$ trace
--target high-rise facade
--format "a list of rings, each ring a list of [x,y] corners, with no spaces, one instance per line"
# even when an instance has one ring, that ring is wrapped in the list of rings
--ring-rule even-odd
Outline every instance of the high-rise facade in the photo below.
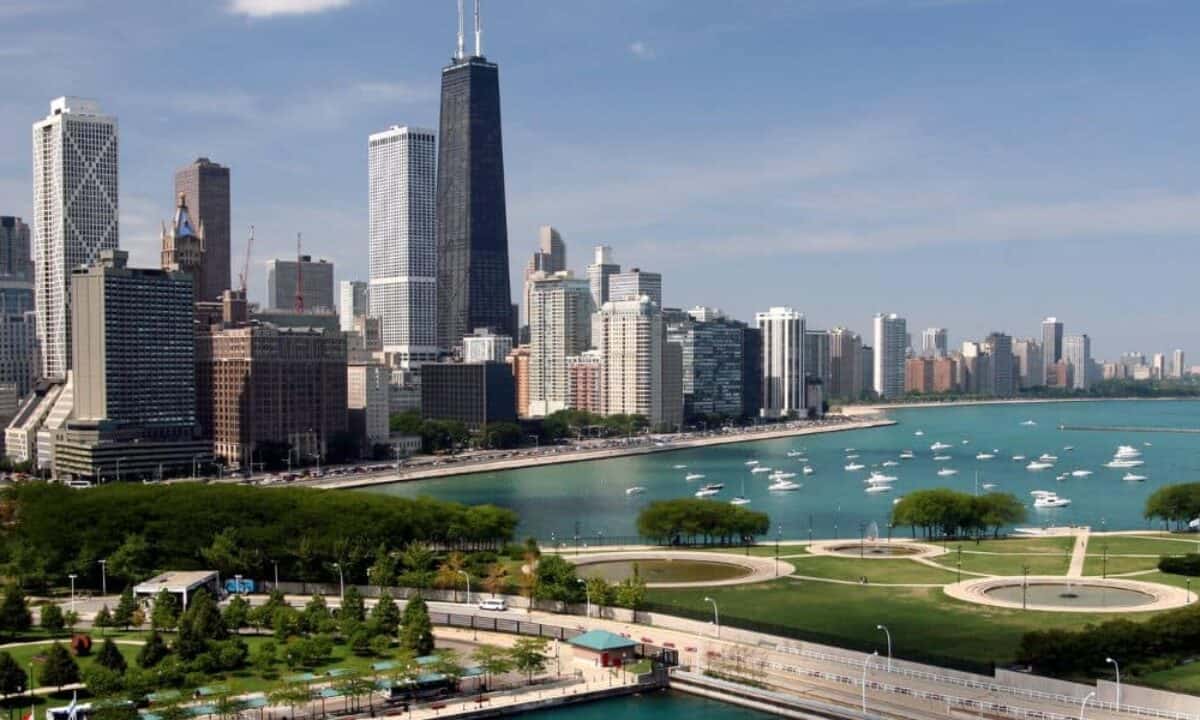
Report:
[[[682,385],[685,419],[700,415],[720,415],[739,418],[743,412],[743,336],[745,325],[727,318],[718,311],[707,308],[696,308],[681,317],[667,323],[667,341],[678,345],[681,351]]]
[[[828,398],[828,388],[832,383],[831,352],[831,332],[823,330],[807,330],[804,341],[804,365],[806,375],[812,380],[817,380],[825,389],[825,394]]]
[[[339,297],[338,308],[340,329],[344,332],[354,331],[355,318],[369,315],[369,286],[367,282],[350,280],[339,282]]]
[[[1077,390],[1087,390],[1090,386],[1092,360],[1091,355],[1090,337],[1086,334],[1066,336],[1063,341],[1063,359],[1069,367],[1072,387]]]
[[[905,368],[907,337],[906,320],[895,314],[881,314],[874,316],[874,356],[873,389],[882,398],[900,397],[904,392]]]
[[[612,248],[604,245],[599,245],[594,247],[593,263],[587,266],[586,272],[592,295],[594,307],[598,308],[610,300],[609,289],[609,279],[614,275],[620,272],[620,265],[613,262],[612,257]]]
[[[742,326],[741,338],[742,342],[742,414],[742,418],[751,418],[758,417],[762,406],[762,375],[763,367],[762,332],[758,327]]]
[[[202,157],[185,167],[178,169],[175,175],[175,193],[190,209],[196,230],[203,239],[198,272],[193,273],[196,284],[195,298],[199,301],[217,301],[223,292],[231,287],[231,200],[229,168]]]
[[[664,421],[662,382],[665,335],[661,311],[648,297],[642,296],[624,300],[610,300],[595,314],[593,324],[593,340],[602,362],[600,386],[602,412],[606,415],[624,414],[645,416],[653,427]]]
[[[1043,362],[1046,369],[1045,376],[1049,376],[1050,370],[1056,363],[1063,359],[1063,345],[1064,339],[1063,323],[1054,317],[1049,317],[1042,321],[1042,344]]]
[[[568,270],[549,274],[539,271],[531,277],[528,314],[530,335],[529,414],[535,417],[542,417],[569,407],[570,394],[567,358],[584,353],[592,344],[592,304],[590,286],[586,280],[576,278]]]
[[[369,452],[373,446],[387,443],[390,435],[389,416],[389,395],[391,372],[389,366],[373,362],[352,362],[347,365],[346,387],[348,414],[347,420],[349,430],[360,442],[360,447]]]
[[[826,393],[828,398],[843,400],[857,400],[862,396],[864,372],[862,366],[862,337],[843,327],[838,327],[830,332],[830,383]]]
[[[990,394],[999,397],[1010,397],[1015,396],[1017,392],[1016,361],[1013,355],[1012,337],[1004,333],[992,332],[984,342],[986,350],[990,357]]]
[[[334,264],[322,259],[315,261],[308,255],[302,255],[297,259],[274,259],[267,261],[267,281],[268,309],[285,310],[301,309],[306,312],[320,311],[332,312],[335,307],[334,294]]]
[[[921,355],[928,357],[945,357],[948,351],[948,334],[946,328],[927,328],[922,333],[922,340]]]
[[[1013,353],[1018,365],[1018,387],[1023,388],[1045,386],[1045,364],[1043,358],[1041,345],[1036,339],[1028,338],[1014,341],[1013,346]]]
[[[1186,375],[1185,356],[1183,349],[1177,349],[1173,351],[1172,358],[1172,376],[1176,378],[1182,378]]]
[[[1152,360],[1152,376],[1156,379],[1164,379],[1167,375],[1166,357],[1164,353],[1154,353]]]
[[[663,307],[662,277],[660,273],[643,271],[639,268],[633,268],[627,271],[615,273],[609,276],[608,283],[609,300],[623,300],[643,296],[647,296],[659,309]]]
[[[796,414],[803,416],[806,410],[804,349],[805,331],[805,316],[789,307],[772,307],[768,311],[757,313],[755,318],[762,342],[761,416],[771,418],[781,418]]]
[[[13,386],[18,397],[23,397],[30,391],[33,382],[39,373],[37,350],[37,327],[34,309],[33,270],[30,229],[20,218],[4,216],[0,218],[0,384]]]
[[[169,272],[185,272],[192,278],[194,287],[199,288],[202,282],[204,242],[201,233],[197,231],[188,207],[185,195],[180,193],[177,200],[175,215],[170,225],[163,224],[160,237],[161,253],[161,268]]]
[[[33,245],[38,336],[44,378],[64,378],[71,365],[70,316],[70,275],[73,269],[94,264],[103,250],[117,249],[119,240],[118,170],[118,130],[116,117],[103,114],[97,102],[71,97],[60,97],[51,102],[49,116],[33,125]]]
[[[507,227],[498,66],[484,58],[477,28],[475,53],[468,56],[461,44],[452,62],[442,70],[441,100],[437,174],[437,311],[438,343],[441,349],[452,352],[461,348],[462,338],[477,327],[516,336],[509,276]]]
[[[566,270],[566,247],[559,232],[551,226],[546,225],[539,228],[539,238],[538,247],[525,267],[522,300],[522,304],[525,315],[525,325],[529,322],[528,316],[533,277],[537,272],[552,274]]]
[[[32,283],[34,278],[34,266],[31,251],[31,236],[29,226],[18,217],[8,216],[0,216],[0,277],[19,279]]]
[[[408,370],[438,359],[438,241],[436,231],[436,139],[434,130],[394,126],[387,130],[370,136],[368,146],[369,192],[368,210],[369,262],[369,306],[371,315],[381,318],[384,349],[399,367]]]
[[[494,362],[506,362],[509,355],[513,349],[512,338],[506,335],[496,334],[490,330],[481,328],[476,330],[473,334],[464,337],[464,344],[463,361],[467,363]]]

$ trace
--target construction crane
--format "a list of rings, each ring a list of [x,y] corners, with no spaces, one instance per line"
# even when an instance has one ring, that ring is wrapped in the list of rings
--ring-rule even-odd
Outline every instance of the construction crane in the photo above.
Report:
[[[304,313],[303,285],[302,272],[303,259],[301,245],[301,233],[297,233],[297,268],[296,281],[295,312],[300,313]]]
[[[252,248],[254,240],[255,228],[252,224],[250,227],[250,235],[247,242],[243,267],[239,277],[240,290],[244,298],[247,297],[247,284]]]

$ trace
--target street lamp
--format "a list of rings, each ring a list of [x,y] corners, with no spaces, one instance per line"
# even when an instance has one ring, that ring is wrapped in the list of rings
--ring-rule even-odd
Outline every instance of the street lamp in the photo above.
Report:
[[[466,604],[470,604],[471,600],[470,585],[470,577],[468,573],[464,570],[458,570],[457,572],[463,576],[466,580]]]
[[[1120,670],[1118,661],[1111,657],[1106,657],[1106,663],[1112,664],[1114,666],[1116,674],[1116,711],[1120,712],[1121,699]]]
[[[886,634],[887,640],[888,672],[892,672],[892,641],[889,629],[883,624],[877,625],[877,629],[882,631]]]
[[[344,605],[344,576],[342,566],[337,562],[333,563],[333,567],[337,568],[339,575],[339,583],[340,599]]]
[[[122,460],[126,460],[126,457],[120,457],[116,459],[116,480],[119,484],[121,481],[121,472],[120,468]]]
[[[277,589],[279,584],[279,564],[277,560],[272,559],[271,561],[274,567],[274,588],[272,589]]]
[[[234,578],[235,580],[234,593],[240,595],[242,592],[242,574],[235,574]]]
[[[1022,594],[1022,610],[1027,609],[1027,597],[1028,575],[1029,568],[1028,565],[1023,565],[1022,568],[1023,573]]]
[[[71,598],[70,603],[71,611],[74,612],[76,607],[75,602],[75,582],[77,575],[73,573],[69,575],[71,587]]]
[[[863,665],[862,688],[862,712],[865,716],[867,712],[867,701],[866,697],[867,681],[867,672],[871,658],[874,657],[878,657],[878,652],[876,651],[869,655],[865,656]]]
[[[1095,696],[1096,692],[1091,692],[1087,695],[1086,695],[1081,703],[1080,714],[1079,716],[1080,720],[1083,720],[1084,716],[1084,711],[1089,700]]]
[[[716,630],[716,636],[719,640],[720,636],[719,609],[716,601],[710,597],[705,596],[704,601],[712,604],[714,613],[714,622]]]
[[[583,578],[576,578],[577,582],[583,586],[585,590],[586,603],[585,612],[585,617],[590,617],[591,612],[590,593],[590,589]]]
[[[107,595],[106,584],[106,567],[107,559],[100,559],[97,563],[101,565],[102,579],[102,595]]]

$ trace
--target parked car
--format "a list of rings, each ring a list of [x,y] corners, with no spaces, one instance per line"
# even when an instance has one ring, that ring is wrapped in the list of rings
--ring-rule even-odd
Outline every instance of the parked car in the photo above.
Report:
[[[480,601],[478,606],[480,610],[489,611],[496,611],[501,612],[509,610],[505,598],[485,598]]]

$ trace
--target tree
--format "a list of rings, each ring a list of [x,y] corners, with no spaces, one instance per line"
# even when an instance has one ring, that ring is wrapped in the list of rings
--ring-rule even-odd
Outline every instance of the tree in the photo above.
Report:
[[[546,652],[547,639],[538,637],[521,637],[516,639],[510,651],[510,657],[516,669],[526,674],[527,679],[531,684],[533,675],[544,670],[548,660]]]
[[[323,594],[314,593],[306,604],[301,616],[303,628],[308,632],[313,633],[323,632],[329,628],[332,618]]]
[[[430,654],[434,648],[434,640],[427,606],[422,598],[416,597],[408,601],[403,614],[403,627],[400,637],[400,646],[418,656],[422,656]]]
[[[401,560],[406,570],[403,580],[405,584],[421,589],[427,586],[430,581],[430,572],[434,562],[434,556],[432,550],[422,542],[410,542],[401,553]]]
[[[29,678],[26,672],[14,658],[7,652],[0,652],[0,694],[11,695],[27,691]]]
[[[7,632],[11,636],[28,631],[32,624],[32,617],[27,604],[25,596],[17,584],[8,584],[3,599],[0,603],[0,628]]]
[[[231,631],[236,633],[249,624],[250,612],[251,608],[249,603],[242,595],[238,594],[230,600],[222,614],[222,619],[226,628]]]
[[[271,690],[268,694],[268,701],[273,705],[280,705],[288,707],[291,711],[291,715],[294,720],[296,707],[309,704],[311,697],[311,692],[307,685],[300,683],[287,683]]]
[[[375,553],[375,561],[368,571],[368,576],[371,582],[381,588],[390,587],[396,583],[398,569],[397,560],[388,549],[386,544],[380,544]]]
[[[80,682],[80,673],[78,665],[65,646],[58,642],[54,642],[47,651],[41,672],[41,682],[47,685],[57,687],[60,691],[64,685]]]
[[[139,610],[134,595],[132,585],[126,587],[121,594],[115,611],[113,615],[113,620],[114,626],[128,629],[132,624],[134,612]]]
[[[614,601],[616,605],[633,610],[637,610],[644,606],[647,595],[646,581],[636,572],[635,576],[624,578],[615,588]]]
[[[65,628],[65,620],[63,610],[58,604],[51,603],[42,606],[40,613],[40,624],[43,629],[52,634],[60,634]]]
[[[93,621],[93,626],[102,629],[102,634],[105,629],[114,625],[113,616],[106,603],[97,613]]]
[[[123,674],[127,668],[127,662],[117,646],[111,638],[106,638],[99,652],[96,657],[96,663],[119,674]]]
[[[465,558],[461,552],[453,552],[439,565],[435,579],[435,585],[440,588],[456,590],[463,585],[464,579],[460,573],[465,570]]]
[[[164,588],[157,593],[154,599],[151,614],[151,627],[156,630],[164,630],[174,628],[178,623],[179,609],[179,600],[175,595]]]
[[[360,623],[364,621],[365,617],[365,608],[362,596],[355,586],[351,585],[346,591],[339,613],[339,620],[343,623],[349,621],[355,623]],[[347,630],[343,624],[342,630],[344,634]]]
[[[243,554],[244,544],[238,541],[236,528],[228,527],[216,533],[211,544],[200,551],[200,555],[208,566],[213,568],[226,577],[232,577],[235,573],[245,570],[248,564]]]
[[[586,592],[585,599],[590,598],[590,602],[599,609],[613,604],[615,599],[616,593],[612,585],[602,577],[591,577],[586,579]]]
[[[195,593],[188,608],[179,618],[176,649],[183,660],[189,661],[208,651],[211,642],[223,640],[227,635],[227,630],[215,602],[210,594],[202,589]]]
[[[485,684],[490,685],[489,680],[498,675],[502,675],[513,670],[515,666],[507,650],[496,646],[484,644],[477,647],[472,654],[472,658],[485,676]]]
[[[450,649],[441,649],[436,652],[436,658],[431,668],[434,672],[443,676],[453,690],[457,690],[460,682],[465,672],[465,668],[459,661],[457,652]]]
[[[124,688],[124,681],[120,673],[106,667],[98,665],[92,665],[82,672],[82,680],[87,686],[89,693],[96,697],[111,697],[121,692]]]
[[[390,636],[395,635],[400,625],[401,617],[399,609],[389,593],[383,592],[371,613],[371,622],[384,633]]]
[[[484,588],[494,596],[505,591],[510,581],[509,572],[507,567],[504,563],[496,562],[488,566],[488,571],[487,575],[482,582]]]
[[[255,670],[261,675],[266,676],[271,675],[274,671],[274,667],[278,659],[277,647],[274,641],[270,640],[265,640],[255,649],[251,656],[251,663]]]
[[[67,610],[63,615],[63,620],[69,632],[74,633],[75,628],[78,624],[80,619],[79,614],[74,610]]]
[[[123,541],[109,557],[107,564],[107,571],[110,575],[124,579],[129,583],[133,583],[152,574],[154,563],[154,551],[144,535],[136,533],[131,533],[125,537]]]
[[[577,575],[575,566],[558,554],[549,554],[542,557],[536,567],[537,584],[534,596],[539,599],[567,602],[578,602],[585,599],[585,593]]]
[[[142,668],[148,668],[155,667],[168,655],[169,651],[161,636],[157,630],[152,630],[150,635],[139,651],[137,659],[138,665]]]
[[[711,502],[694,498],[653,501],[639,513],[637,524],[639,534],[664,544],[693,543],[700,542],[704,544],[728,544],[753,542],[755,536],[764,534],[769,530],[770,520],[768,514],[749,510],[743,507]]]

